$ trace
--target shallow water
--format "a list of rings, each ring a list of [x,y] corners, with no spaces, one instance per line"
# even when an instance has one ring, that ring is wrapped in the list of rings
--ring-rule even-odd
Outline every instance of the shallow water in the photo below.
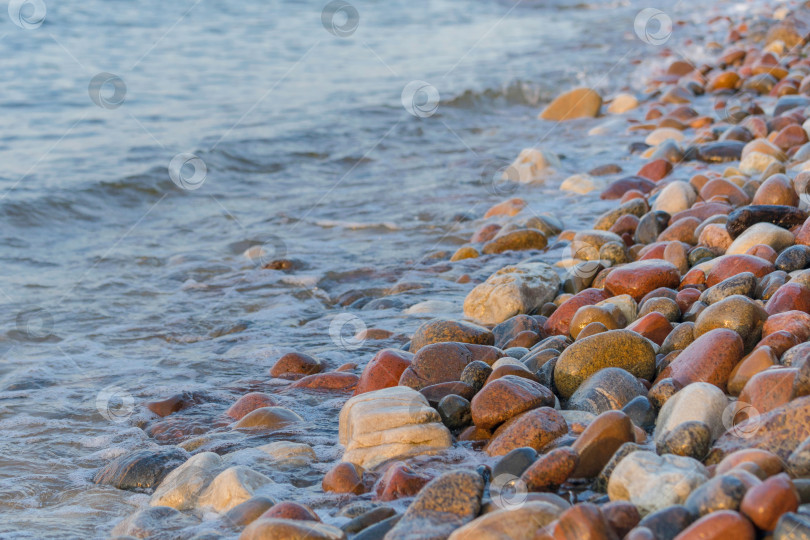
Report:
[[[421,321],[436,315],[457,315],[469,285],[455,283],[464,272],[481,279],[505,261],[436,262],[429,254],[457,249],[476,226],[465,221],[511,194],[529,199],[534,213],[550,212],[570,227],[583,226],[608,205],[597,198],[561,194],[557,186],[567,175],[614,162],[631,174],[639,165],[625,150],[634,137],[619,129],[583,140],[583,133],[604,119],[555,125],[535,119],[542,105],[561,90],[584,83],[608,94],[634,87],[659,63],[659,48],[639,40],[632,26],[641,2],[468,2],[440,0],[421,7],[401,0],[354,3],[360,22],[346,38],[331,34],[322,23],[323,2],[104,2],[92,0],[74,5],[49,3],[43,25],[23,30],[5,18],[0,33],[7,74],[0,83],[0,219],[4,309],[0,387],[0,534],[4,538],[86,538],[107,536],[115,523],[147,503],[149,496],[92,484],[94,470],[121,453],[179,440],[147,436],[141,402],[185,390],[207,391],[211,402],[178,418],[198,432],[228,429],[218,415],[238,396],[251,389],[267,389],[267,369],[283,351],[298,350],[320,355],[332,368],[349,361],[363,365],[380,347],[401,345]],[[331,522],[339,498],[319,494],[321,475],[338,456],[336,415],[346,396],[280,391],[280,401],[309,420],[304,429],[272,436],[312,443],[320,461],[311,473],[273,471],[273,496],[312,503],[324,520]],[[541,185],[514,186],[492,181],[493,173],[510,162],[523,147],[541,146],[563,155],[562,166]],[[198,189],[179,189],[166,169],[176,154],[194,153],[207,171]],[[684,0],[663,10],[687,24],[676,27],[674,39],[680,40],[708,15],[698,2]],[[425,468],[484,459],[461,447],[440,458],[423,458]],[[359,342],[351,336],[363,327],[391,329],[396,335],[388,340]],[[433,114],[412,115],[403,107],[403,89],[415,79],[426,92],[404,102]],[[291,272],[262,269],[264,262],[285,257],[301,263]],[[90,81],[101,72],[109,84],[94,94]],[[261,443],[227,438],[227,449]],[[560,251],[550,250],[543,259],[554,263]],[[719,4],[710,9],[729,14],[731,7]],[[722,37],[723,21],[713,27]]]

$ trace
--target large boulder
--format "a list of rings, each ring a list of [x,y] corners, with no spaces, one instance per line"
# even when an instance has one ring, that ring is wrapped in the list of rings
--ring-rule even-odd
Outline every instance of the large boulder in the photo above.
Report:
[[[483,283],[475,287],[466,297],[464,303],[464,312],[466,316],[482,324],[498,324],[518,314],[532,312],[555,298],[561,281],[554,268],[544,263],[536,262],[527,262],[502,268],[493,274]]]
[[[387,460],[437,452],[452,445],[452,436],[442,423],[439,413],[429,406],[426,398],[420,393],[408,387],[398,386],[361,394],[350,399],[344,405],[339,416],[339,441],[346,449],[342,460],[370,469]]]

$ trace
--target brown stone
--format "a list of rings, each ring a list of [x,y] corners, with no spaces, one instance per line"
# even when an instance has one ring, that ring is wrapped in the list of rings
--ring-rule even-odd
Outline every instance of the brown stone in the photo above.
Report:
[[[771,247],[767,245],[761,244],[756,244],[748,249],[744,254],[755,256],[766,260],[772,263],[775,263],[778,253]]]
[[[609,184],[601,193],[600,198],[606,200],[613,200],[622,198],[627,193],[631,191],[637,191],[643,194],[648,194],[656,187],[656,183],[646,178],[635,176],[629,176],[615,181]]]
[[[554,491],[568,479],[576,468],[579,462],[579,456],[573,448],[564,447],[555,449],[540,457],[522,473],[521,479],[530,491]]]
[[[625,326],[626,322],[625,318],[614,304],[605,304],[601,306],[593,305],[584,306],[578,309],[571,320],[569,332],[572,338],[577,339],[580,331],[590,324],[596,322],[603,324],[607,330],[613,330],[621,328]]]
[[[637,526],[641,519],[641,517],[635,505],[627,501],[616,500],[603,505],[600,509],[608,523],[618,537],[623,538],[634,528]]]
[[[606,299],[611,296],[601,289],[586,289],[573,296],[561,304],[548,319],[544,326],[544,331],[550,335],[568,335],[571,321],[579,308],[588,305],[593,305]]]
[[[665,287],[676,288],[680,283],[680,276],[677,268],[669,262],[658,260],[650,260],[631,263],[617,267],[608,275],[605,284],[605,289],[612,295],[630,294],[637,302],[649,292],[659,287]]]
[[[675,540],[724,540],[732,538],[736,540],[756,540],[756,534],[755,529],[747,519],[734,510],[720,510],[704,516],[696,521],[675,537]]]
[[[698,289],[690,288],[686,288],[679,291],[675,299],[676,302],[682,313],[686,313],[689,309],[700,297],[701,293]]]
[[[716,329],[708,332],[699,337],[676,357],[659,375],[656,382],[660,381],[666,378],[671,378],[679,384],[685,386],[694,382],[708,382],[725,391],[728,380],[733,369],[743,356],[743,341],[736,332],[726,329]]]
[[[799,344],[798,338],[792,333],[783,330],[771,333],[760,340],[754,348],[757,349],[764,347],[769,347],[772,351],[776,358],[781,358],[785,351]]]
[[[585,117],[594,117],[598,115],[602,104],[602,98],[598,93],[591,89],[582,87],[567,92],[560,95],[551,102],[540,114],[541,119],[553,121],[565,121]]]
[[[442,399],[449,395],[455,395],[460,396],[467,400],[471,400],[475,394],[475,389],[469,384],[459,381],[449,381],[451,382],[439,383],[427,386],[418,391],[425,397],[434,409]]]
[[[752,201],[752,205],[779,205],[798,206],[799,198],[790,179],[783,174],[777,174],[770,177],[763,182],[757,190]],[[803,134],[804,130],[800,127],[795,125]]]
[[[250,429],[256,429],[277,430],[295,423],[303,422],[303,418],[289,409],[271,406],[259,408],[252,411],[246,415],[236,424],[235,428]]]
[[[265,512],[270,508],[274,506],[275,502],[267,497],[257,496],[251,498],[236,506],[230,509],[222,518],[224,522],[234,527],[244,527],[260,517]]]
[[[762,336],[764,338],[775,332],[786,331],[794,335],[801,342],[810,340],[810,315],[800,311],[789,311],[769,316],[763,325]]]
[[[782,460],[774,454],[766,450],[756,449],[743,449],[729,454],[716,466],[715,473],[717,475],[725,474],[745,463],[755,463],[768,477],[782,472],[783,468]]]
[[[795,512],[799,505],[799,496],[790,478],[785,472],[771,477],[748,491],[743,499],[740,510],[747,517],[758,527],[766,532],[774,530],[780,517],[787,512]]]
[[[174,395],[162,400],[151,401],[144,403],[147,409],[161,417],[165,417],[175,412],[186,409],[202,401],[202,396],[191,392],[184,392]]]
[[[500,349],[485,345],[480,345],[449,342],[429,345],[422,348],[413,358],[410,365],[405,369],[398,383],[418,390],[430,385],[445,382],[458,381],[462,371],[467,364],[476,360],[481,360],[490,365],[503,355]]]
[[[796,283],[788,282],[781,286],[771,297],[766,304],[765,309],[769,315],[781,313],[794,310],[810,313],[810,288]]]
[[[530,229],[521,229],[502,234],[497,236],[485,244],[482,249],[482,253],[487,254],[497,254],[509,251],[534,250],[543,250],[547,245],[547,240],[544,234],[538,230]]]
[[[290,379],[295,379],[322,371],[322,364],[319,360],[307,354],[295,352],[291,352],[284,355],[274,364],[270,371],[271,377]]]
[[[515,416],[529,410],[540,407],[554,407],[554,396],[549,389],[536,382],[513,375],[507,375],[485,385],[471,401],[471,411],[474,424],[480,428],[492,429]]]
[[[489,224],[482,225],[473,235],[470,240],[471,243],[481,243],[486,242],[490,240],[495,237],[502,227],[501,225],[494,223],[487,223]]]
[[[484,216],[485,219],[495,216],[505,215],[508,216],[513,216],[519,213],[526,205],[526,201],[520,198],[513,198],[494,205],[488,209]]]
[[[305,377],[297,381],[290,386],[293,388],[303,388],[317,390],[326,390],[333,391],[350,392],[354,391],[359,379],[358,375],[344,372],[330,372],[311,375]]]
[[[440,319],[433,319],[424,323],[417,329],[412,338],[409,352],[416,354],[423,347],[434,343],[447,342],[452,342],[490,345],[494,345],[494,336],[490,330],[469,322]]]
[[[241,397],[224,413],[235,420],[239,420],[249,413],[259,408],[277,406],[278,402],[273,397],[261,392],[251,392]]]
[[[424,474],[420,474],[402,462],[394,462],[388,467],[376,486],[376,495],[378,500],[385,501],[389,501],[405,497],[410,497],[415,495],[433,478]]]
[[[673,166],[670,162],[664,159],[656,159],[646,164],[638,171],[637,176],[649,179],[656,182],[664,178],[671,173]]]
[[[261,518],[287,519],[291,520],[319,522],[321,521],[318,516],[309,506],[289,501],[284,501],[273,506],[262,514]]]
[[[755,375],[777,364],[779,359],[768,346],[759,346],[739,362],[731,372],[727,386],[729,394],[736,396],[739,395],[746,383]]]
[[[695,217],[702,221],[715,215],[728,215],[733,209],[730,204],[723,202],[707,202],[705,203],[697,202],[689,209],[677,212],[670,217],[670,224],[686,217]]]
[[[485,382],[485,385],[503,377],[508,375],[515,376],[539,383],[540,382],[535,373],[531,372],[523,365],[508,363],[510,364],[503,364],[494,369]]]
[[[340,462],[327,472],[322,481],[322,488],[324,492],[346,493],[361,494],[366,491],[363,480],[363,469],[355,464],[347,462]]]
[[[656,312],[651,312],[638,319],[626,328],[638,333],[654,342],[660,346],[672,330],[672,325],[666,317],[660,313]]]
[[[765,413],[783,405],[790,401],[793,390],[793,385],[798,369],[794,368],[776,368],[766,370],[754,375],[746,384],[739,396],[739,402],[749,404],[757,413]]]
[[[601,414],[592,422],[588,426],[573,444],[572,449],[579,454],[579,463],[571,476],[580,478],[591,478],[596,476],[604,467],[616,451],[622,444],[635,441],[633,425],[629,417],[621,411],[608,411]]]
[[[774,265],[768,261],[751,255],[726,255],[713,261],[713,265],[706,278],[706,286],[710,287],[728,278],[743,272],[752,272],[757,278],[761,278],[775,270]]]
[[[619,540],[617,536],[601,512],[598,506],[590,503],[579,503],[564,512],[552,527],[548,527],[551,531],[551,539],[556,540]]]
[[[548,407],[543,407],[528,411],[510,419],[499,427],[494,433],[485,450],[491,456],[497,456],[504,455],[516,448],[527,446],[539,451],[554,440],[566,434],[568,430],[565,420],[556,410]]]
[[[397,386],[400,378],[405,369],[409,366],[414,355],[412,353],[396,349],[383,349],[376,354],[364,369],[356,386],[354,395],[358,395],[364,393],[390,387]]]

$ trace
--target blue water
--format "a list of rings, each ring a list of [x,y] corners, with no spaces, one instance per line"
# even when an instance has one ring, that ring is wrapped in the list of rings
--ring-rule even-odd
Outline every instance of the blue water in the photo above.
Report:
[[[0,11],[0,49],[5,63],[0,85],[0,247],[3,307],[0,352],[0,535],[4,538],[86,538],[107,536],[115,523],[147,503],[148,496],[91,484],[92,472],[119,454],[157,444],[143,431],[141,402],[185,390],[206,390],[226,404],[266,377],[267,369],[285,350],[301,350],[320,355],[332,368],[346,362],[365,363],[378,348],[399,344],[423,320],[434,315],[460,316],[461,300],[472,285],[455,282],[465,272],[480,280],[498,263],[451,265],[428,255],[462,246],[476,226],[460,219],[481,216],[488,206],[511,195],[529,198],[534,212],[550,212],[574,228],[605,207],[597,198],[564,195],[556,189],[564,176],[612,161],[633,170],[624,149],[631,136],[582,138],[596,120],[555,126],[535,119],[542,105],[562,89],[584,84],[609,94],[637,86],[637,59],[647,63],[660,50],[637,39],[632,24],[642,2],[510,1],[352,2],[358,16],[334,19],[349,35],[330,33],[321,20],[325,1],[90,1],[48,4],[43,24],[23,30]],[[276,479],[288,499],[307,501],[327,520],[337,504],[319,493],[320,475],[340,454],[334,446],[339,398],[282,394],[279,399],[311,421],[294,439],[313,443],[319,458],[318,472],[293,491],[287,476]],[[560,170],[544,184],[508,189],[491,181],[490,172],[510,162],[522,148],[538,145],[564,155]],[[345,315],[354,327],[385,328],[401,335],[389,341],[356,343],[331,329],[337,315]],[[293,272],[262,269],[264,263],[282,257],[298,261]],[[686,20],[700,20],[684,0],[670,10]],[[204,429],[213,427],[211,411],[197,420]],[[402,96],[413,80],[423,91]]]

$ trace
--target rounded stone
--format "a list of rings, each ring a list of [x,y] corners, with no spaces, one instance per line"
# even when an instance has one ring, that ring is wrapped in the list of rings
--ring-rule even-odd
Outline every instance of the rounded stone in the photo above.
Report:
[[[633,375],[623,369],[617,368],[606,368],[599,371],[582,383],[566,404],[568,409],[584,411],[598,415],[609,410],[619,410],[635,398],[646,396],[646,389]]]
[[[688,421],[678,425],[664,436],[658,447],[658,453],[663,454],[667,453],[694,458],[700,461],[708,454],[712,440],[712,434],[709,428],[704,422],[696,421]]]
[[[614,295],[629,294],[637,301],[641,300],[645,295],[656,288],[663,287],[677,288],[680,283],[680,275],[677,268],[669,262],[658,260],[646,260],[627,264],[616,268],[608,274],[605,284],[605,290]]]
[[[262,407],[251,412],[243,417],[234,427],[238,429],[261,429],[274,430],[305,421],[302,417],[290,410],[282,407]]]
[[[685,349],[667,366],[659,374],[656,382],[666,378],[671,378],[683,386],[696,382],[707,382],[725,390],[729,378],[733,369],[742,358],[744,350],[743,341],[737,332],[723,328],[716,328],[705,333],[699,337]]]
[[[270,376],[278,378],[294,379],[320,372],[323,368],[320,360],[307,354],[295,352],[291,352],[284,355],[274,364],[270,371]]]
[[[490,456],[497,456],[504,455],[516,448],[527,446],[539,451],[552,441],[568,433],[567,423],[560,413],[548,407],[542,407],[525,412],[512,418],[500,426],[494,433],[485,449]]]
[[[780,518],[786,513],[797,511],[800,501],[795,487],[787,474],[783,473],[771,477],[760,484],[751,488],[744,496],[740,509],[741,513],[747,517],[759,528],[765,531],[771,531],[775,529]]]
[[[438,404],[437,409],[444,425],[453,430],[460,430],[467,426],[471,423],[471,406],[469,400],[454,394],[443,397]]]
[[[421,325],[416,331],[411,339],[411,345],[408,351],[415,354],[423,347],[434,343],[447,342],[456,342],[489,345],[494,345],[494,335],[490,330],[466,321],[458,321],[442,319],[433,319]]]
[[[324,492],[363,494],[366,490],[363,481],[363,468],[354,464],[346,462],[340,462],[327,472],[322,481],[322,488]]]
[[[557,361],[554,371],[554,385],[563,397],[570,398],[579,386],[597,371],[609,367],[619,367],[638,377],[651,380],[655,373],[655,352],[650,342],[639,334],[628,330],[615,330],[597,334],[576,342],[564,350]]]
[[[571,448],[564,447],[555,449],[540,457],[523,472],[520,477],[530,491],[554,491],[570,477],[579,464],[579,454]]]
[[[473,361],[465,366],[460,376],[460,381],[469,385],[475,389],[476,393],[483,387],[486,381],[493,371],[490,365],[482,361]]]
[[[554,396],[546,387],[528,379],[512,375],[506,375],[487,384],[476,394],[471,403],[472,420],[478,428],[492,429],[504,422],[517,415],[534,408],[553,406],[554,402]]]
[[[624,443],[635,441],[633,426],[631,420],[622,411],[609,411],[601,414],[592,422],[588,426],[573,444],[572,449],[579,454],[579,463],[571,476],[579,478],[593,478],[600,472],[609,461],[613,455]]]

